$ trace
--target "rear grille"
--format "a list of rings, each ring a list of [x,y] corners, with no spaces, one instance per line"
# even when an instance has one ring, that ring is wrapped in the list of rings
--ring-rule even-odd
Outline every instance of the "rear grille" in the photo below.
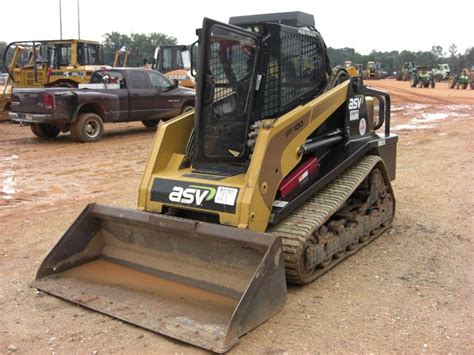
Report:
[[[35,79],[34,72],[32,71],[24,71],[22,72],[23,80],[22,80],[26,85],[27,86],[32,87],[44,84],[45,82],[45,75],[43,71],[37,71],[37,80],[35,83]]]

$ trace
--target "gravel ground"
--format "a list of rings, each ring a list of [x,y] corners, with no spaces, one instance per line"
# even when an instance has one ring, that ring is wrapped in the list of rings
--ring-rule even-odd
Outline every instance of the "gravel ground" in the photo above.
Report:
[[[397,204],[396,217],[392,228],[367,247],[312,284],[302,288],[290,287],[286,306],[280,313],[244,337],[232,353],[377,352],[473,353],[473,272],[474,178],[473,174],[474,90],[449,90],[445,82],[432,89],[412,89],[406,81],[382,80],[367,83],[388,90],[392,96],[393,126],[399,135],[397,179],[393,183]],[[139,123],[107,125],[104,140],[94,144],[77,144],[66,134],[46,143],[33,136],[29,128],[0,121],[0,320],[0,352],[33,353],[203,353],[201,350],[93,312],[36,291],[30,285],[43,258],[88,202],[96,202],[130,208],[135,208],[137,190],[154,134]]]

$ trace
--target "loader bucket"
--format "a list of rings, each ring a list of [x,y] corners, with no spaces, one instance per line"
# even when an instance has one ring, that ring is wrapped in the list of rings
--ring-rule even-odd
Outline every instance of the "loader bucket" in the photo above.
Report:
[[[40,290],[130,323],[191,344],[217,352],[227,351],[238,342],[238,338],[271,317],[282,308],[286,300],[286,287],[284,266],[280,239],[266,234],[220,225],[151,213],[92,204],[87,206],[41,264],[33,285]]]

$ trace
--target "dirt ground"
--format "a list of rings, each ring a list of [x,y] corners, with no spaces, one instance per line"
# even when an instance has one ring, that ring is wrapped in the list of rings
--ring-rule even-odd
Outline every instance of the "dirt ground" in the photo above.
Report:
[[[373,86],[386,89],[392,96],[392,126],[399,135],[397,179],[393,182],[397,203],[396,217],[392,228],[367,247],[312,284],[301,288],[290,287],[287,302],[283,311],[244,337],[232,353],[293,353],[340,352],[344,353],[401,352],[474,353],[473,323],[474,310],[473,263],[474,187],[474,90],[449,90],[445,82],[432,89],[410,88],[408,82],[383,80],[368,82]],[[77,144],[66,134],[46,143],[33,136],[29,128],[0,122],[0,352],[35,353],[199,353],[203,351],[38,292],[30,286],[39,265],[46,254],[87,203],[94,202],[132,208],[136,205],[137,190],[154,134],[139,123],[107,125],[103,140],[94,144]]]

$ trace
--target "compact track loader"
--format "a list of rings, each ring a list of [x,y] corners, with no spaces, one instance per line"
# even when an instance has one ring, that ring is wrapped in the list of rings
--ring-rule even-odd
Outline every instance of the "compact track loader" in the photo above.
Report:
[[[41,264],[34,285],[38,289],[142,327],[217,352],[223,352],[234,346],[240,337],[277,313],[286,302],[286,282],[306,285],[372,241],[390,226],[394,217],[395,203],[390,181],[395,178],[397,136],[390,134],[390,98],[387,93],[364,86],[361,77],[350,77],[342,67],[331,71],[324,41],[314,26],[313,16],[300,12],[231,17],[229,25],[205,18],[199,34],[196,110],[184,114],[159,126],[139,190],[138,211],[92,204],[86,208]]]

